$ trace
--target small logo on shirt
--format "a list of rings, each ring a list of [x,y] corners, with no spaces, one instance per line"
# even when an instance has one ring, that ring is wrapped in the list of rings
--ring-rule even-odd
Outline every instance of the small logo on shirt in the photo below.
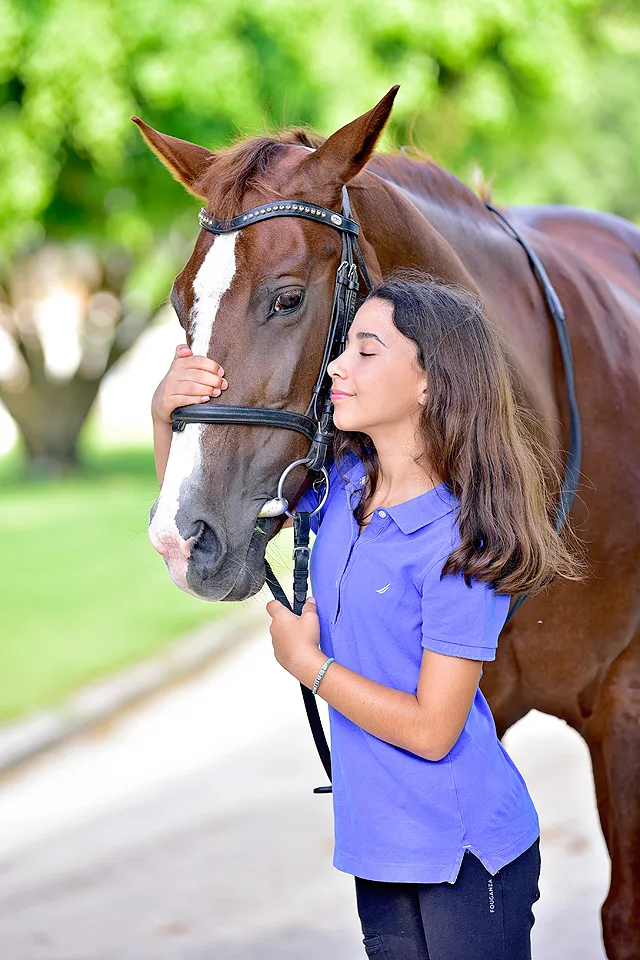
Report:
[[[389,587],[391,582],[390,582],[382,588],[376,590],[376,592],[381,593],[379,594],[385,593],[388,588]]]
[[[495,912],[495,903],[493,889],[493,883],[490,878],[488,882],[489,898],[489,912]]]

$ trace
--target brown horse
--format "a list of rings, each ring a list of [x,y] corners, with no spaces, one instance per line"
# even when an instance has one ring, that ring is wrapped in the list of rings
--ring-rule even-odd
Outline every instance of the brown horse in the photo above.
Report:
[[[576,390],[583,431],[582,481],[571,510],[571,523],[586,544],[593,574],[583,583],[564,580],[525,602],[501,633],[497,660],[486,664],[481,683],[501,735],[532,708],[562,718],[583,736],[591,752],[601,822],[612,863],[611,886],[602,910],[604,940],[609,960],[638,960],[640,953],[640,230],[616,216],[562,207],[511,210],[510,215],[541,260],[563,304],[574,357]],[[176,178],[221,220],[273,199],[297,198],[340,211],[342,185],[349,184],[354,219],[360,224],[362,251],[374,282],[397,265],[413,265],[478,292],[502,334],[519,402],[537,413],[551,457],[561,469],[568,446],[568,406],[558,339],[523,249],[469,187],[432,162],[373,152],[398,90],[395,86],[373,109],[322,141],[301,129],[245,141],[217,155],[200,146],[161,134],[134,117],[149,145]],[[321,361],[340,249],[338,233],[298,218],[259,222],[247,229],[215,236],[201,229],[190,259],[175,281],[171,298],[193,351],[210,355],[224,367],[229,384],[221,402],[305,412]],[[165,479],[151,525],[152,540],[161,548],[174,581],[193,594],[211,600],[243,600],[263,586],[265,538],[254,530],[260,507],[273,496],[283,467],[309,452],[305,438],[291,431],[263,426],[217,424],[214,428],[192,424],[174,438]],[[293,505],[310,478],[302,477],[285,495]],[[268,534],[275,537],[285,517],[269,520]]]

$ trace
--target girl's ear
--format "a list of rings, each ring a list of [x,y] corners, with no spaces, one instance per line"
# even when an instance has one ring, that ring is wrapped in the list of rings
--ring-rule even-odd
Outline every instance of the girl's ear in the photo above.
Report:
[[[419,402],[423,407],[427,401],[428,380],[425,376],[421,382],[420,389],[419,398]]]

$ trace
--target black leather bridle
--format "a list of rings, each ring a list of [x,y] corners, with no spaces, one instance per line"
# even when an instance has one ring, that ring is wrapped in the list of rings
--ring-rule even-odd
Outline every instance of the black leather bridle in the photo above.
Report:
[[[173,410],[173,431],[183,431],[187,423],[232,423],[275,426],[297,431],[305,435],[312,444],[308,456],[291,463],[280,476],[277,496],[262,506],[255,529],[266,536],[261,520],[286,514],[294,519],[294,536],[293,609],[265,557],[266,579],[275,598],[299,616],[306,600],[308,582],[310,517],[320,510],[328,496],[329,478],[325,464],[329,445],[334,435],[333,406],[330,396],[331,383],[327,376],[327,367],[344,349],[347,335],[353,320],[359,288],[358,271],[370,291],[372,286],[358,242],[359,226],[352,218],[347,187],[342,187],[342,214],[319,205],[297,200],[282,200],[250,209],[227,221],[219,221],[202,207],[199,216],[201,227],[215,234],[229,233],[275,217],[298,217],[324,224],[340,232],[342,244],[341,260],[336,276],[329,329],[319,373],[309,406],[304,414],[267,408],[226,405],[210,402],[186,405]],[[506,217],[488,202],[484,205],[500,218],[525,250],[555,325],[561,348],[570,412],[570,444],[555,524],[556,533],[564,525],[577,488],[581,459],[581,428],[575,393],[571,349],[561,303],[540,261],[524,239]],[[317,508],[311,512],[301,511],[292,514],[283,495],[284,479],[293,468],[301,464],[323,475],[325,490]],[[331,782],[330,752],[319,715],[316,700],[310,689],[301,683],[301,690],[314,741],[327,776]],[[524,594],[517,597],[506,618],[505,625],[528,596]],[[314,788],[314,793],[329,793],[331,784]]]
[[[327,376],[327,367],[344,349],[347,335],[354,317],[359,286],[358,272],[368,288],[372,286],[358,242],[359,225],[352,220],[348,189],[342,186],[342,210],[340,214],[323,206],[299,200],[282,200],[250,209],[226,222],[219,221],[203,208],[199,215],[200,226],[215,234],[232,232],[275,217],[299,217],[317,222],[340,232],[342,249],[336,276],[329,329],[319,373],[309,406],[304,414],[267,408],[226,405],[210,402],[186,405],[173,411],[173,431],[184,430],[186,423],[233,423],[274,426],[294,430],[304,434],[312,444],[307,457],[290,463],[279,478],[277,497],[264,504],[259,514],[255,529],[266,536],[262,521],[285,513],[294,519],[294,540],[293,609],[265,557],[266,580],[275,598],[300,616],[306,599],[308,582],[310,517],[321,509],[328,495],[329,477],[325,464],[329,445],[334,435],[333,404],[330,398],[331,381]],[[284,481],[291,470],[301,464],[323,475],[326,490],[317,508],[311,512],[299,511],[292,515],[283,494]],[[315,695],[301,683],[301,690],[314,741],[327,776],[331,780],[330,752],[319,715]],[[331,785],[314,788],[314,793],[331,792]]]
[[[303,433],[311,442],[311,449],[304,461],[311,470],[320,471],[325,464],[328,447],[333,435],[332,416],[333,404],[329,396],[331,383],[325,380],[328,364],[343,351],[347,334],[355,312],[356,296],[359,289],[358,268],[366,285],[371,289],[371,283],[358,242],[359,225],[352,220],[347,187],[342,187],[343,205],[341,214],[319,205],[296,200],[284,200],[253,208],[225,222],[219,221],[202,209],[199,215],[200,225],[208,231],[217,234],[232,232],[275,217],[298,217],[324,224],[340,232],[342,241],[341,261],[336,275],[330,325],[319,373],[309,405],[304,414],[257,407],[231,406],[209,402],[182,406],[173,412],[173,430],[183,430],[187,423],[234,423],[259,424],[286,428]]]

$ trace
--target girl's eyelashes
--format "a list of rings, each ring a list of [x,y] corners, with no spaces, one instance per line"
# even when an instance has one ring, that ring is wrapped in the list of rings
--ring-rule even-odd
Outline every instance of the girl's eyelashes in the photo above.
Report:
[[[360,351],[359,351],[359,355],[365,357],[370,357],[378,355],[376,354],[367,353]],[[345,342],[345,351],[350,346],[350,342],[348,338]]]
[[[368,353],[360,351],[359,350],[359,355],[365,357],[377,356],[375,355],[377,354]],[[345,351],[350,345],[350,341],[347,337],[347,339],[345,342]]]

